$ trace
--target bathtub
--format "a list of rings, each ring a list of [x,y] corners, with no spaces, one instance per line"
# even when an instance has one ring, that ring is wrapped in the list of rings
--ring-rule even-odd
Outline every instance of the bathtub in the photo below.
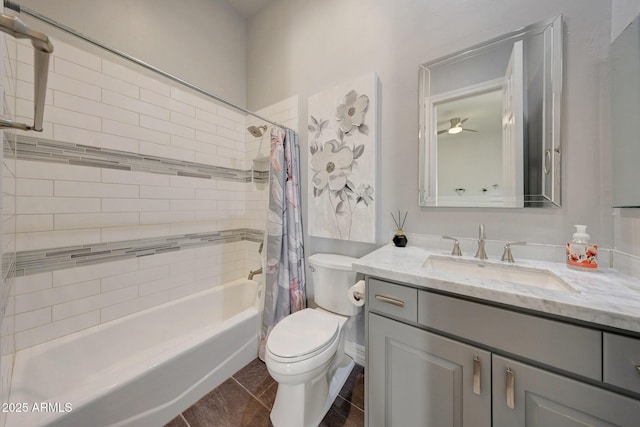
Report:
[[[15,356],[10,402],[13,407],[2,408],[8,413],[6,426],[79,426],[162,426],[257,356],[259,319],[258,302],[258,282],[242,279],[91,328],[17,352]]]

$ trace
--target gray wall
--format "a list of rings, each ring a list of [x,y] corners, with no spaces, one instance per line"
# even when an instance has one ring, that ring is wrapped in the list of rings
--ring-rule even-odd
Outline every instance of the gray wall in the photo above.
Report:
[[[18,3],[91,37],[201,87],[241,106],[246,106],[246,61],[245,20],[223,0],[191,0],[178,2],[169,0],[120,0],[98,1],[74,0],[19,0]],[[45,29],[40,22],[37,27]]]
[[[302,130],[307,116],[306,98],[336,84],[372,71],[377,73],[381,82],[381,187],[376,196],[381,206],[382,232],[377,245],[388,243],[393,226],[389,211],[410,210],[406,227],[409,232],[471,237],[477,234],[477,224],[485,222],[488,239],[521,240],[538,243],[563,244],[571,235],[575,223],[587,224],[593,241],[605,247],[613,246],[613,211],[610,207],[610,139],[603,115],[607,81],[605,62],[611,33],[611,2],[599,0],[454,0],[445,2],[369,0],[275,0],[271,6],[249,20],[247,28],[248,108],[256,109],[292,94],[300,95]],[[417,204],[418,158],[418,65],[518,28],[563,13],[565,26],[564,98],[562,130],[563,158],[563,207],[558,209],[523,209],[515,210],[440,208],[419,208]],[[328,250],[360,257],[376,246],[318,238],[307,238],[306,254]],[[308,157],[307,132],[301,132],[303,190],[307,189],[306,168]],[[450,19],[452,11],[456,11],[457,22]]]

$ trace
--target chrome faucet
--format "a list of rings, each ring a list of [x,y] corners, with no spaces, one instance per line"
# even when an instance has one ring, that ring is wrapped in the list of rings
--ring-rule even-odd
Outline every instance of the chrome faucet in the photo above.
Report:
[[[475,257],[483,260],[488,259],[485,249],[485,229],[484,224],[480,224],[479,228],[478,243],[478,248],[476,252]]]

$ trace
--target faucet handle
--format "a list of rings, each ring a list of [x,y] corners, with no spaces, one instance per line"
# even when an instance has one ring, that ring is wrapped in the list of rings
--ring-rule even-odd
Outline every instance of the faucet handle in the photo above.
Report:
[[[453,256],[462,256],[458,240],[456,238],[445,235],[442,235],[444,236],[440,236],[444,239],[452,240],[454,241],[454,245],[451,254]]]
[[[520,245],[522,246],[527,245],[527,242],[519,241],[517,242],[507,242],[505,245],[503,254],[501,258],[502,262],[508,262],[512,263],[515,262],[514,257],[513,259],[511,248],[512,245]]]

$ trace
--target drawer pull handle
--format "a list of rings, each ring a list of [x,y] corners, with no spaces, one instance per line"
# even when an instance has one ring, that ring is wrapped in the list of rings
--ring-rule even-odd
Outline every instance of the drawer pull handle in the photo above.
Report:
[[[514,409],[515,405],[514,387],[515,383],[515,375],[511,368],[507,368],[506,373],[506,403],[508,408]]]
[[[404,301],[393,298],[387,296],[376,294],[375,297],[376,300],[394,305],[398,306],[399,307],[404,307],[405,304]]]
[[[474,354],[473,363],[473,393],[477,395],[480,395],[480,387],[481,389],[480,382],[480,360],[479,356],[475,355]]]

